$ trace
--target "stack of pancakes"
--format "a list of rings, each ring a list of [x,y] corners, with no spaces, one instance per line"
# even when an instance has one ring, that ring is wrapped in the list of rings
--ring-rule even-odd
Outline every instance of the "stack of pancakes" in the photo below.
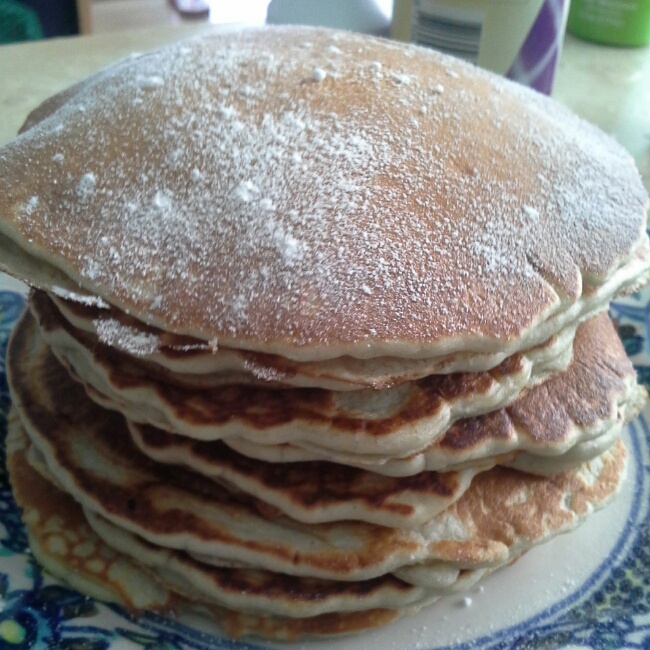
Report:
[[[463,589],[537,545],[576,526],[618,492],[627,455],[619,434],[646,399],[606,312],[611,297],[633,291],[650,277],[650,250],[644,228],[647,198],[631,158],[613,141],[547,98],[434,52],[356,35],[302,27],[235,31],[194,40],[121,62],[47,101],[30,116],[19,138],[0,151],[0,246],[2,266],[35,287],[10,343],[8,369],[13,401],[7,445],[12,486],[23,511],[33,552],[44,566],[88,594],[138,610],[197,611],[214,618],[231,634],[253,633],[276,638],[342,634],[381,624]]]

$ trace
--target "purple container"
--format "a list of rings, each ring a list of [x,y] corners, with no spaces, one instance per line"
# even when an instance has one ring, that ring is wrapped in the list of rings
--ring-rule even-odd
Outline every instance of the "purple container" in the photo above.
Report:
[[[545,94],[551,93],[564,37],[569,0],[544,0],[543,4],[535,21],[532,25],[515,61],[513,62],[506,75],[509,78],[531,87]]]

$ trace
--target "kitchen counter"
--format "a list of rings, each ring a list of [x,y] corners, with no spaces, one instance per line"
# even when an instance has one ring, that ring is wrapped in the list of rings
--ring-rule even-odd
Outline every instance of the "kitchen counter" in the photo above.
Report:
[[[604,46],[588,43],[567,35],[559,67],[553,96],[570,107],[581,116],[614,136],[634,157],[644,180],[646,188],[650,191],[650,47],[640,48],[620,48]]]
[[[79,36],[0,46],[0,146],[13,138],[29,112],[48,97],[105,66],[134,52],[146,51],[170,42],[220,28],[206,23],[193,23],[84,36]]]

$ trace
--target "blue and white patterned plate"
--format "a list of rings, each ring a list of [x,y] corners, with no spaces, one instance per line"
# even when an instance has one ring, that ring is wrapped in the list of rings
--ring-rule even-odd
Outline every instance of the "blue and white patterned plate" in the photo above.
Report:
[[[487,649],[591,648],[595,649],[650,648],[650,426],[650,407],[624,434],[631,452],[629,476],[617,503],[592,517],[583,527],[530,552],[510,568],[494,575],[467,594],[449,598],[411,618],[370,633],[341,640],[312,642],[291,646],[303,650],[431,650],[440,648]],[[65,650],[145,649],[150,650],[264,650],[281,647],[271,643],[225,640],[217,630],[200,630],[188,624],[148,614],[136,620],[117,607],[108,607],[67,588],[43,573],[30,556],[19,512],[11,495],[4,466],[4,447],[0,443],[0,648],[35,648]],[[618,319],[621,334],[642,382],[650,386],[650,290],[613,304],[611,313]],[[25,303],[21,293],[0,290],[0,435],[4,441],[6,414],[10,403],[5,374],[5,351],[10,330]]]

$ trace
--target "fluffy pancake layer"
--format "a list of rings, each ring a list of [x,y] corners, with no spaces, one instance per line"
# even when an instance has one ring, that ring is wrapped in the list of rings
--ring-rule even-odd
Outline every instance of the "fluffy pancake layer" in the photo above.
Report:
[[[437,358],[457,353],[510,354],[532,347],[604,308],[613,295],[639,286],[650,274],[650,252],[644,224],[648,198],[630,156],[613,140],[545,97],[432,51],[352,34],[300,28],[243,30],[207,37],[122,61],[48,101],[30,116],[20,137],[0,152],[1,265],[39,286],[88,293],[164,331],[191,336],[216,345],[273,354],[300,361],[356,357]],[[316,68],[330,71],[322,81],[312,79]]]
[[[195,338],[178,336],[144,324],[97,299],[59,291],[60,295],[37,292],[32,299],[32,307],[37,318],[47,331],[65,330],[70,336],[66,342],[68,346],[98,348],[104,345],[114,349],[113,354],[125,353],[149,374],[158,375],[174,384],[197,388],[236,383],[267,385],[314,387],[342,391],[366,388],[383,389],[436,374],[448,374],[460,371],[475,372],[493,369],[504,361],[505,354],[476,354],[459,352],[444,357],[428,359],[402,359],[394,357],[359,359],[349,356],[315,362],[298,362],[278,356],[215,346]],[[575,325],[566,328],[538,347],[525,351],[525,356],[536,367],[537,375],[559,369],[568,362],[568,353],[575,330]]]

